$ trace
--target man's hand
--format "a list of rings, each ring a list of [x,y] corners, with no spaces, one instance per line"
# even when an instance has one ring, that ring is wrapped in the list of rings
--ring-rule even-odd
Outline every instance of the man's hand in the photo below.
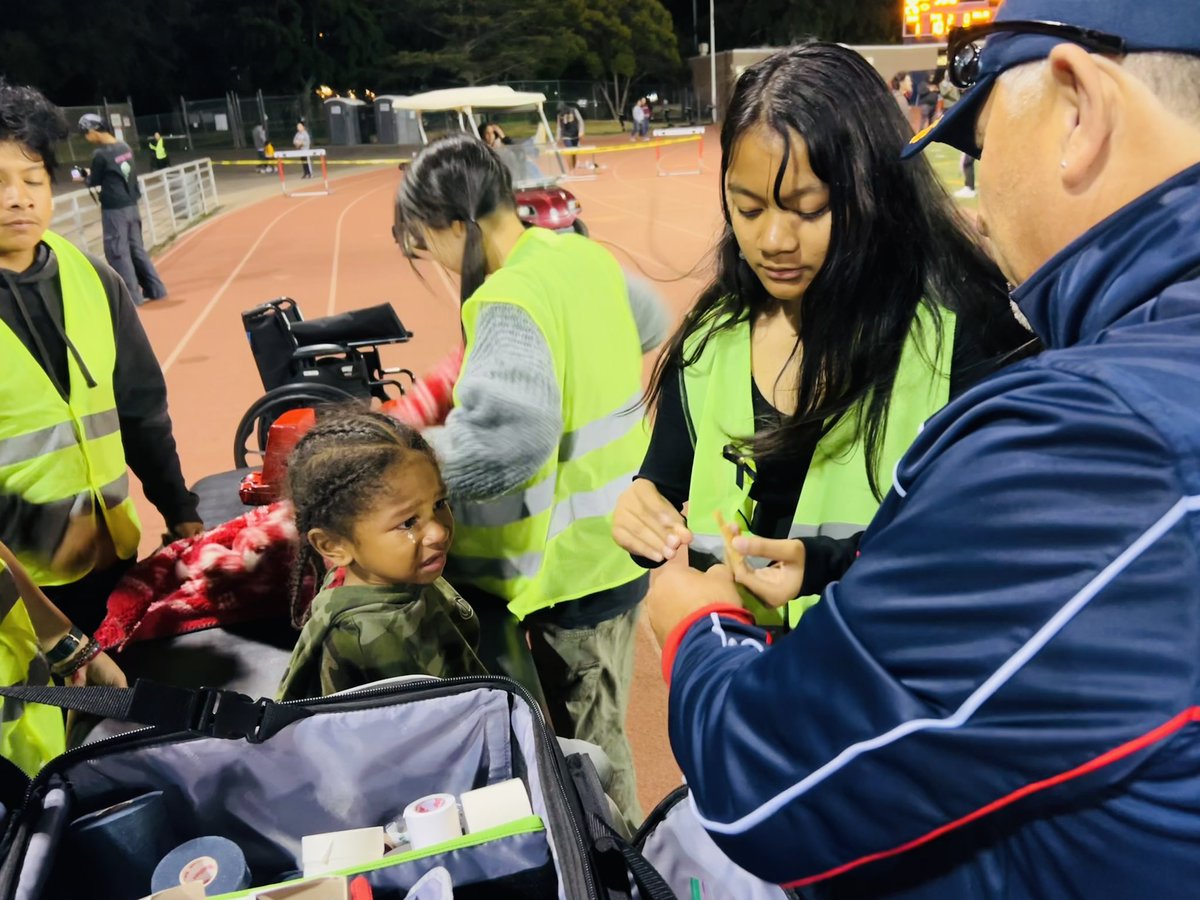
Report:
[[[613,517],[613,537],[617,544],[631,554],[657,562],[674,558],[680,547],[690,544],[693,536],[681,514],[664,498],[650,481],[638,478],[619,498]]]
[[[52,571],[71,574],[89,570],[95,565],[98,557],[100,530],[93,515],[79,515],[70,517],[67,528],[51,560]]]
[[[206,529],[204,523],[198,522],[187,522],[179,523],[171,529],[172,535],[177,539],[183,539],[195,537],[203,533]]]
[[[762,602],[773,608],[779,608],[798,597],[803,583],[806,557],[806,548],[802,541],[794,539],[766,539],[751,535],[738,535],[733,540],[733,546],[743,557],[750,556],[772,560],[771,564],[763,568],[753,568],[743,559],[733,569],[734,579]]]
[[[742,605],[732,574],[726,566],[717,565],[705,572],[683,567],[667,567],[655,574],[646,602],[649,621],[661,648],[668,636],[680,622],[699,609],[716,604]]]

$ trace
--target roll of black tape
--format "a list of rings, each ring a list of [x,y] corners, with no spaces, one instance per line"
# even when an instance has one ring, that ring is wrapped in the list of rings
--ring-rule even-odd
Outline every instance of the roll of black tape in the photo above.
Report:
[[[74,820],[69,826],[68,841],[70,864],[87,873],[94,895],[135,900],[148,894],[155,866],[178,841],[170,823],[163,792],[154,791]]]
[[[243,853],[235,843],[225,838],[214,836],[206,836],[189,841],[173,849],[162,859],[153,872],[151,887],[154,893],[187,883],[198,883],[203,886],[207,895],[211,896],[244,890],[250,887],[251,875]]]

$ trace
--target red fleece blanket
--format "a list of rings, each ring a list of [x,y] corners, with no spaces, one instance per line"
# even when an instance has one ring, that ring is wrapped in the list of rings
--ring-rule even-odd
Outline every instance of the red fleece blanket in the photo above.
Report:
[[[289,616],[289,598],[297,536],[290,503],[280,502],[256,508],[201,535],[169,544],[130,569],[109,598],[107,615],[95,637],[104,648],[119,651],[131,642],[172,636],[241,622]],[[310,578],[304,587],[311,594],[313,586]]]

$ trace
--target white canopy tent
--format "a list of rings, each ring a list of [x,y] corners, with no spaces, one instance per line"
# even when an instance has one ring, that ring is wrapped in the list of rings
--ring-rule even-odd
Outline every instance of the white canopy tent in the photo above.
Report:
[[[479,124],[475,116],[474,110],[535,109],[547,136],[554,134],[544,114],[545,95],[537,92],[519,92],[506,85],[488,85],[437,90],[395,99],[393,108],[422,112],[458,112],[461,127],[466,131],[466,120],[470,121],[472,132],[479,135]],[[421,123],[420,128],[423,142],[429,142]]]

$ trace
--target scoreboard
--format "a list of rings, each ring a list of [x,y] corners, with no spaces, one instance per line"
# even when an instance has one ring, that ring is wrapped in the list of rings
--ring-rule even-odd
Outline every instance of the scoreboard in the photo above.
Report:
[[[991,21],[999,4],[999,0],[903,0],[903,37],[905,41],[945,41],[952,28],[980,24]]]

